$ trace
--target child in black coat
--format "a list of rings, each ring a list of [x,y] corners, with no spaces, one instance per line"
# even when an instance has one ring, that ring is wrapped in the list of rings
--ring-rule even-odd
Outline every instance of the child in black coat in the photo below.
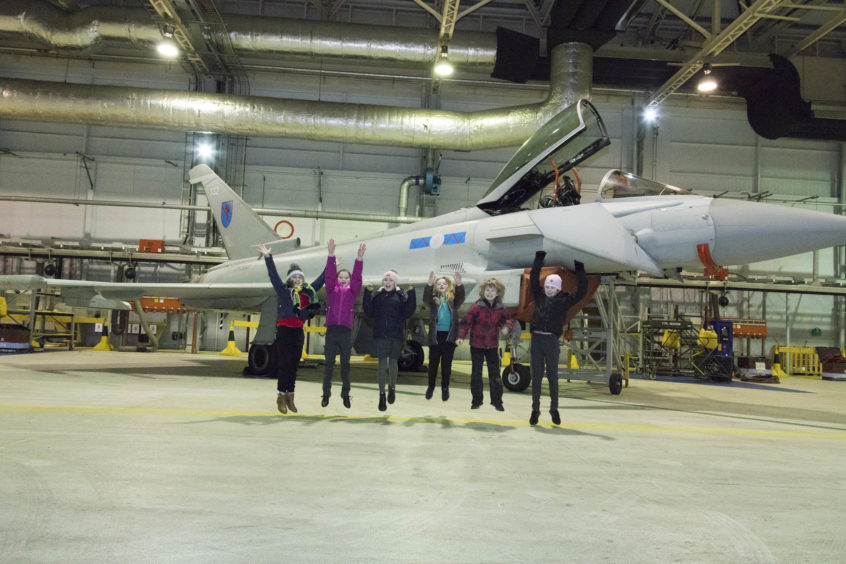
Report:
[[[398,369],[398,360],[406,333],[405,323],[408,318],[412,316],[416,308],[416,296],[413,287],[408,290],[407,294],[398,288],[398,274],[393,270],[388,270],[383,276],[381,288],[374,294],[370,288],[365,289],[362,302],[364,313],[373,319],[373,332],[378,360],[378,379],[380,394],[378,408],[381,412],[387,410],[385,388],[388,384],[387,403],[394,403]]]
[[[560,350],[559,343],[565,321],[570,308],[579,302],[587,293],[587,279],[583,263],[575,261],[575,269],[578,279],[577,291],[573,295],[562,291],[562,280],[556,273],[547,276],[542,287],[540,280],[540,271],[546,255],[545,251],[537,251],[530,275],[530,286],[535,299],[535,307],[531,325],[531,367],[532,389],[532,410],[529,423],[535,426],[539,421],[541,387],[545,370],[548,381],[550,396],[550,413],[554,424],[559,425],[561,421],[558,409],[558,363]]]

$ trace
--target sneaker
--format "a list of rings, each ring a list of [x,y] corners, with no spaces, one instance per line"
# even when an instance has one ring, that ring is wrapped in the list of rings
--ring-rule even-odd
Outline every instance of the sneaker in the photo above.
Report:
[[[504,406],[501,404],[495,404],[494,406],[496,410],[501,412],[504,411]]]
[[[385,393],[380,393],[379,401],[378,406],[379,411],[386,411],[387,408],[386,399]]]
[[[561,420],[559,412],[557,409],[551,409],[550,412],[552,419],[553,424],[557,425],[561,425]]]
[[[283,414],[287,414],[287,398],[285,394],[277,393],[277,407],[279,412]]]
[[[330,394],[325,394],[322,396],[322,400],[321,403],[322,407],[327,407],[329,402]]]
[[[429,400],[433,397],[434,388],[433,386],[428,386],[425,395],[425,400]]]
[[[448,401],[449,397],[450,397],[449,388],[442,388],[442,401]]]
[[[482,405],[479,403],[474,403],[476,402],[472,403],[471,404],[471,409],[480,409],[478,408]]]
[[[395,387],[389,386],[387,399],[388,403],[393,404],[395,401]]]
[[[349,409],[351,406],[350,400],[350,396],[348,395],[344,395],[343,397],[342,395],[343,403],[344,407]]]
[[[534,426],[538,424],[540,412],[538,411],[534,411],[534,409],[531,413],[530,419],[529,421],[530,425]]]

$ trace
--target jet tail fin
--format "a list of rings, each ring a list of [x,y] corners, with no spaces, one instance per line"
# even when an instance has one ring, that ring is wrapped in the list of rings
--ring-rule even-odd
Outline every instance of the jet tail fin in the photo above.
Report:
[[[214,218],[228,256],[233,260],[258,256],[256,246],[278,240],[278,236],[268,224],[260,217],[207,165],[200,164],[190,170],[189,177],[191,184],[202,183],[206,195]]]

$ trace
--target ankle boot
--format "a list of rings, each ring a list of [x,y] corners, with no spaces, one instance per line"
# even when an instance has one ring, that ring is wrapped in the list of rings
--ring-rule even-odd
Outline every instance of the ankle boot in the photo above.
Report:
[[[425,394],[425,399],[429,400],[432,398],[434,390],[434,385],[429,385],[431,386],[428,386],[426,391]]]
[[[342,397],[344,406],[349,409],[351,406],[350,397],[349,395],[345,395],[343,396]]]
[[[328,406],[329,400],[331,394],[323,394],[321,403],[322,407],[324,407]]]
[[[294,413],[297,413],[298,411],[294,403],[294,392],[289,392],[286,397],[287,397],[287,406],[290,411]]]
[[[277,393],[277,407],[279,412],[283,414],[287,414],[288,409],[287,408],[287,399],[286,394],[282,393]]]
[[[387,399],[388,403],[393,404],[395,401],[395,387],[391,386],[389,386]]]
[[[442,401],[448,401],[449,397],[450,397],[449,388],[447,387],[443,387],[442,390]]]
[[[386,401],[386,397],[384,392],[381,392],[379,397],[379,401],[378,406],[379,411],[386,411],[387,407]]]

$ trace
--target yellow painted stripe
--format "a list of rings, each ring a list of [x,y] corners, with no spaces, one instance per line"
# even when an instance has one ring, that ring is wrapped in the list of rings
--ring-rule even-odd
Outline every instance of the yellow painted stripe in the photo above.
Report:
[[[6,405],[0,405],[0,411],[85,413],[90,414],[163,415],[186,415],[211,417],[282,417],[295,419],[324,420],[348,419],[353,420],[378,420],[382,421],[443,424],[447,423],[461,425],[479,424],[503,427],[530,427],[527,420],[499,420],[454,418],[442,416],[415,416],[407,417],[388,415],[351,415],[311,414],[302,413],[282,415],[276,412],[262,411],[238,411],[153,408],[98,407]],[[846,430],[818,431],[802,431],[724,428],[695,427],[685,428],[650,425],[569,423],[565,423],[557,427],[576,430],[634,431],[652,433],[710,434],[755,437],[814,438],[846,440]],[[550,422],[540,422],[538,427],[555,428]]]

